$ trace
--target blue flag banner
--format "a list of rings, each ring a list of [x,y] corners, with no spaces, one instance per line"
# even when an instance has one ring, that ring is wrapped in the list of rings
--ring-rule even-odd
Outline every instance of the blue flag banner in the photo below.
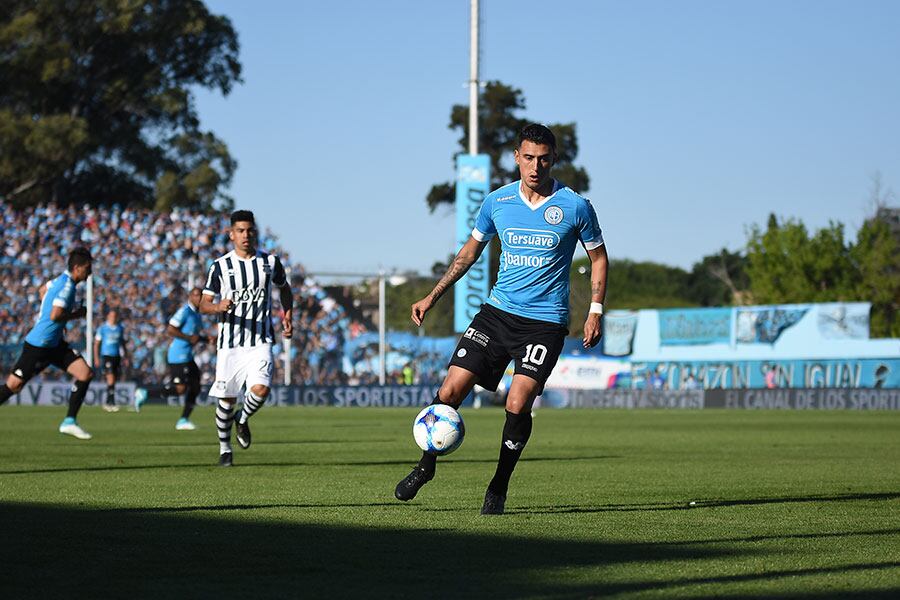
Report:
[[[742,308],[737,310],[736,331],[736,339],[738,343],[751,344],[774,344],[783,332],[800,321],[809,309],[805,308],[782,307],[776,306],[763,306],[757,307]]]
[[[672,309],[659,311],[659,326],[660,344],[667,345],[730,343],[732,319],[732,308],[709,308],[707,309]]]
[[[634,336],[639,317],[636,312],[613,311],[603,316],[603,353],[610,356],[626,356],[632,353]]]
[[[489,155],[458,155],[457,160],[456,205],[456,228],[457,252],[468,240],[474,227],[475,219],[486,195],[490,192],[490,159]],[[457,333],[463,333],[488,296],[490,284],[490,275],[489,252],[485,251],[471,267],[465,276],[457,282],[454,288],[455,305],[454,318],[454,326]]]

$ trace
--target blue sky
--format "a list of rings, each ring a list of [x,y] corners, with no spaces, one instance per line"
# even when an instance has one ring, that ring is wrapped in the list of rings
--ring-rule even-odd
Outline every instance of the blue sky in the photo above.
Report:
[[[577,161],[592,177],[590,196],[598,214],[611,257],[656,261],[684,267],[721,248],[742,249],[749,224],[764,224],[769,213],[798,218],[814,229],[838,219],[854,231],[866,216],[871,176],[878,170],[885,185],[900,193],[900,2],[870,0],[582,1],[482,0],[482,80],[497,80],[522,89],[528,105],[522,116],[541,122],[577,122],[580,150]],[[313,271],[427,270],[454,251],[454,217],[448,208],[430,214],[423,200],[432,184],[452,179],[457,133],[448,129],[450,106],[468,102],[468,0],[419,1],[403,0],[318,2],[206,0],[212,12],[229,16],[240,37],[244,82],[226,98],[203,91],[196,93],[201,122],[224,139],[240,164],[229,193],[278,234],[294,259]]]

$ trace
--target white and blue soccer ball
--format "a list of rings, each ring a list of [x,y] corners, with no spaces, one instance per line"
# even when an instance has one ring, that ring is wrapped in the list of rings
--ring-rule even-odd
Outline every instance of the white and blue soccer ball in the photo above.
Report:
[[[465,427],[462,419],[458,412],[450,406],[442,404],[434,404],[423,409],[416,417],[413,424],[413,435],[417,444],[423,451],[437,455],[446,455],[456,450],[462,443],[465,433]]]

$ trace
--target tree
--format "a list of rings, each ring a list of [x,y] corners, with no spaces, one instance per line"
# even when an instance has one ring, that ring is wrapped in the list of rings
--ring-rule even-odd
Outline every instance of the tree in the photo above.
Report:
[[[870,330],[873,337],[900,336],[900,239],[892,232],[890,224],[885,217],[890,211],[882,207],[877,215],[867,220],[857,234],[855,243],[844,242],[844,225],[834,222],[810,236],[802,222],[790,220],[780,223],[774,215],[770,216],[765,233],[756,226],[751,228],[747,249],[747,273],[754,302],[762,303],[828,302],[833,301],[867,301],[872,303]]]
[[[780,224],[774,214],[770,215],[765,232],[755,225],[750,228],[747,250],[747,272],[754,301],[763,304],[791,302],[811,302],[844,301],[853,299],[852,268],[849,245],[844,242],[844,224],[833,222],[810,237],[802,221],[790,220]]]
[[[97,0],[93,2],[58,2],[54,0],[4,0],[0,18],[0,199],[21,206],[49,200],[98,204],[124,203],[163,208],[180,205],[209,210],[215,204],[231,204],[223,189],[230,181],[236,166],[225,144],[209,132],[201,131],[191,87],[217,89],[225,96],[240,79],[238,37],[227,17],[211,14],[201,0]]]
[[[744,304],[749,282],[746,272],[747,258],[738,252],[730,252],[724,248],[719,252],[702,258],[699,262],[695,263],[688,277],[687,288],[687,296],[700,306],[726,306],[734,304]]]
[[[521,90],[506,85],[498,81],[490,81],[479,98],[479,150],[491,157],[491,190],[519,179],[518,170],[508,160],[518,133],[529,121],[515,114],[527,107]],[[589,186],[590,180],[586,170],[573,164],[579,150],[575,123],[548,125],[557,138],[557,162],[554,168],[554,177],[578,192],[584,192]],[[453,105],[448,128],[460,131],[460,151],[456,155],[467,152],[469,131],[468,122],[469,107],[465,105]],[[433,185],[425,200],[432,212],[442,204],[451,205],[455,204],[455,184],[450,182]]]
[[[857,239],[850,252],[856,275],[854,289],[856,297],[871,302],[870,329],[871,335],[875,337],[900,337],[900,238],[892,232],[890,223],[886,219],[875,217],[865,221],[857,235]],[[888,212],[883,208],[878,214],[884,215]]]

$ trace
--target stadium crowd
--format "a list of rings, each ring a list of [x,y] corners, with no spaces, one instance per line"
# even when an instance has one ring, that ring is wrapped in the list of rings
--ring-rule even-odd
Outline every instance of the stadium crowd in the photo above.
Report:
[[[191,285],[203,286],[208,262],[230,250],[227,214],[204,214],[183,210],[163,212],[115,206],[106,208],[45,205],[20,211],[4,203],[1,215],[7,242],[0,260],[0,340],[2,368],[9,368],[38,310],[40,285],[65,270],[65,255],[78,244],[89,248],[94,258],[94,326],[100,326],[108,309],[117,308],[124,326],[129,353],[123,378],[145,384],[160,382],[166,372],[165,353],[169,341],[164,334],[167,321],[184,301]],[[259,249],[277,254],[291,271],[295,300],[295,334],[291,348],[293,382],[308,384],[340,384],[367,376],[344,372],[343,349],[344,342],[368,330],[361,320],[349,317],[347,310],[297,264],[293,264],[270,230],[260,233]],[[208,343],[197,347],[196,359],[207,384],[213,375],[214,345]],[[85,320],[71,322],[65,337],[76,347],[84,349]],[[277,346],[275,381],[282,381],[283,347]],[[277,332],[280,328],[280,309],[271,316]],[[61,373],[52,369],[43,372],[46,378],[61,378]],[[214,324],[207,320],[208,334],[214,335]],[[78,293],[83,302],[85,291],[82,285]]]

